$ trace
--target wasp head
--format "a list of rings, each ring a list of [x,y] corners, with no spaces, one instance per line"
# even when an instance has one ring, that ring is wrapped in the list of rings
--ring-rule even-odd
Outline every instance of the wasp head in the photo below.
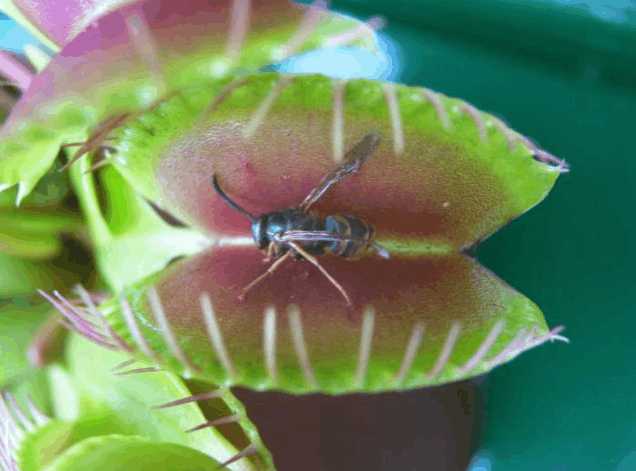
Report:
[[[254,219],[251,226],[252,234],[253,238],[259,249],[264,249],[268,246],[270,241],[267,232],[267,215]]]

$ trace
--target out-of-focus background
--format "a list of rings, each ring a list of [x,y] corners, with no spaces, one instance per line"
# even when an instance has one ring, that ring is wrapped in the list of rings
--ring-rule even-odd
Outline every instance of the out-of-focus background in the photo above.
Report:
[[[478,251],[479,260],[542,307],[550,326],[565,324],[571,345],[547,345],[495,370],[480,385],[482,406],[479,437],[470,469],[474,471],[505,470],[636,470],[636,341],[636,304],[632,295],[636,284],[636,224],[634,220],[636,195],[636,3],[632,0],[492,0],[468,1],[418,0],[338,0],[331,3],[333,9],[359,16],[382,15],[389,21],[382,34],[382,44],[392,59],[382,63],[363,52],[353,57],[346,51],[313,53],[282,65],[283,70],[323,72],[331,75],[380,77],[428,87],[470,101],[479,108],[494,113],[556,155],[569,161],[572,171],[562,177],[544,203],[486,241]],[[18,52],[32,38],[7,19],[0,19],[0,47]]]

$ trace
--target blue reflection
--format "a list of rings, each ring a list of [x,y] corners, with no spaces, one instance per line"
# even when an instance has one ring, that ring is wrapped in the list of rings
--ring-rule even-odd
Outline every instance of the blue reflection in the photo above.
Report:
[[[593,16],[608,22],[619,23],[632,23],[636,18],[636,5],[633,0],[553,0],[557,3],[575,9],[586,11]]]
[[[616,471],[633,471],[636,467],[636,451],[632,451],[620,461]]]
[[[318,73],[335,78],[344,79],[362,78],[388,80],[394,80],[398,78],[401,68],[398,49],[394,41],[380,32],[377,36],[377,50],[373,51],[355,46],[326,48],[312,51],[292,57],[280,63],[269,66],[264,69],[290,73],[303,74]],[[0,48],[15,53],[22,53],[26,44],[39,44],[38,40],[25,29],[4,15],[0,14]]]
[[[0,49],[16,53],[22,53],[25,45],[30,44],[37,44],[40,42],[32,36],[29,32],[4,15],[0,15]]]
[[[484,456],[485,452],[481,451],[474,456],[468,468],[468,471],[492,471],[492,461],[490,457]]]
[[[342,47],[319,49],[292,57],[280,63],[268,67],[267,70],[271,70],[288,73],[302,74],[319,73],[333,78],[344,79],[363,78],[372,79],[393,80],[398,77],[400,70],[397,48],[391,39],[384,35],[378,34],[378,50],[372,51],[358,47]]]

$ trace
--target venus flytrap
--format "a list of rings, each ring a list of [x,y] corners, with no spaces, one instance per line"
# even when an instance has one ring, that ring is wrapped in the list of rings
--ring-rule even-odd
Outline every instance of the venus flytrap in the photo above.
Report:
[[[208,385],[203,392],[197,384],[189,385],[175,375],[165,371],[124,374],[147,366],[143,364],[121,365],[129,356],[107,351],[75,336],[68,347],[68,371],[75,381],[81,395],[88,397],[92,403],[101,403],[118,424],[116,433],[135,434],[157,441],[172,442],[198,450],[224,463],[247,448],[247,457],[235,463],[230,469],[269,469],[273,467],[270,456],[260,440],[254,426],[246,416],[242,407],[228,390]],[[229,417],[236,417],[236,420],[214,426],[208,424]],[[97,358],[100,365],[97,372],[94,365]],[[79,413],[85,420],[87,414]]]
[[[145,2],[141,9],[135,7],[112,15],[99,23],[93,35],[89,32],[55,56],[13,110],[11,121],[4,128],[5,135],[0,174],[4,199],[25,205],[32,198],[29,194],[47,169],[60,148],[72,150],[75,142],[84,142],[74,154],[78,156],[87,151],[100,150],[107,144],[95,131],[102,123],[114,122],[120,107],[119,116],[146,111],[154,95],[173,80],[185,80],[178,87],[200,83],[212,84],[237,68],[244,71],[319,45],[328,39],[373,46],[372,31],[354,21],[329,14],[318,4],[311,8],[292,7],[287,3],[236,1],[210,6],[201,2],[178,6],[170,5],[168,12],[152,10],[161,2]],[[114,290],[157,269],[152,265],[139,267],[141,275],[126,269],[112,272],[101,260],[115,261],[118,255],[135,250],[136,240],[148,247],[148,235],[153,236],[156,245],[188,241],[186,232],[166,227],[140,198],[135,209],[128,198],[137,199],[133,192],[114,188],[110,195],[111,211],[100,226],[94,199],[85,198],[94,188],[84,188],[80,182],[76,191],[85,210],[89,231],[103,275]],[[112,465],[113,454],[97,455],[91,444],[97,439],[99,449],[116,450],[116,455],[127,455],[123,450],[151,451],[165,464],[170,462],[170,445],[155,441],[144,445],[118,436],[90,439],[91,435],[104,435],[109,430],[96,430],[82,424],[91,422],[90,409],[81,411],[72,424],[53,422],[44,430],[35,430],[30,445],[14,450],[3,450],[12,461],[16,454],[20,468],[75,469],[86,455],[97,466]],[[218,458],[207,463],[226,464],[231,469],[271,469],[271,460],[240,404],[226,389],[217,400],[233,420],[222,428],[226,416],[193,425],[206,453]],[[195,50],[173,47],[174,29],[156,43],[156,23],[176,13],[184,23],[171,26],[187,28],[188,17],[206,24],[206,31],[213,40],[198,35]],[[206,448],[223,442],[222,434],[211,438],[204,435],[217,426],[221,429],[234,426],[246,432],[237,445],[242,447],[231,452],[217,453]],[[117,56],[109,63],[106,44],[116,29],[124,25],[123,39],[129,42],[128,67]],[[85,75],[75,68],[69,80],[69,66],[82,48],[89,63],[99,67],[102,80],[83,82],[75,78]],[[74,391],[73,381],[61,381],[62,376],[69,377],[59,366],[52,385],[68,384],[68,390],[52,390],[52,394]],[[187,416],[180,407],[185,398],[163,398],[181,420]],[[46,22],[52,17],[40,10],[27,16],[45,21],[41,26],[60,27]],[[106,186],[121,183],[121,176],[103,171]],[[181,452],[181,460],[193,465],[202,463],[199,458]],[[70,38],[77,23],[85,20],[77,17],[63,34]],[[67,431],[79,429],[81,433],[69,443]],[[186,395],[191,408],[202,395]],[[121,408],[121,392],[115,391],[111,396]],[[142,63],[137,76],[130,80],[138,61]],[[48,450],[46,463],[39,461],[42,450]],[[106,39],[97,45],[91,42],[101,34]],[[38,229],[45,221],[42,217],[33,219]],[[48,290],[51,286],[42,279],[38,284]],[[58,178],[63,174],[51,173],[45,179]],[[143,390],[140,377],[134,390]],[[143,403],[142,413],[154,405]],[[158,432],[165,434],[169,427],[162,426]],[[109,432],[126,432],[120,426]],[[208,28],[208,24],[216,24],[220,29]],[[144,42],[158,47],[146,49]],[[167,262],[159,257],[159,268]],[[58,45],[67,42],[60,35]],[[95,85],[100,99],[95,101]],[[58,404],[64,404],[64,399],[57,397]],[[216,40],[227,33],[225,41]],[[22,218],[17,221],[23,226],[26,221]],[[195,234],[193,243],[202,238]],[[98,376],[91,370],[93,381]],[[32,6],[19,4],[20,9]],[[90,396],[93,403],[98,394]],[[146,436],[156,437],[144,430]]]
[[[99,347],[73,335],[67,344],[65,365],[51,369],[51,394],[66,394],[64,398],[57,397],[54,412],[56,419],[46,418],[27,400],[28,410],[11,396],[7,406],[0,410],[4,424],[12,426],[6,432],[11,439],[0,444],[2,453],[10,458],[20,471],[64,469],[73,469],[74,458],[85,446],[89,448],[95,437],[100,437],[107,442],[110,435],[115,433],[133,440],[142,438],[156,447],[177,445],[194,453],[195,463],[224,464],[231,470],[273,469],[271,457],[261,441],[254,425],[249,421],[241,404],[228,390],[195,383],[188,384],[173,374],[137,363],[133,365],[122,362],[128,356]],[[107,467],[112,457],[97,455],[93,458],[96,466]],[[126,459],[135,459],[132,450]],[[202,386],[209,389],[201,392]]]
[[[539,308],[468,255],[481,240],[543,200],[567,165],[497,119],[463,101],[423,88],[370,80],[334,80],[318,75],[299,76],[258,72],[261,67],[307,49],[350,43],[375,49],[372,27],[325,11],[319,1],[311,7],[290,6],[286,1],[228,0],[219,2],[146,0],[101,3],[83,11],[70,1],[71,18],[58,24],[43,15],[50,3],[44,1],[34,17],[60,50],[20,99],[0,137],[0,184],[13,202],[24,203],[63,149],[73,192],[77,196],[106,296],[99,300],[80,285],[72,296],[48,290],[40,292],[63,316],[73,334],[55,374],[78,401],[51,423],[36,428],[21,445],[2,451],[22,469],[70,470],[103,467],[122,460],[154,456],[139,469],[174,463],[208,470],[225,463],[229,469],[273,469],[273,460],[242,406],[227,388],[238,385],[260,390],[278,390],[296,394],[396,391],[446,383],[479,375],[546,341],[561,340],[560,327],[549,329]],[[320,262],[350,293],[353,307],[348,307],[321,274],[306,262],[287,263],[240,302],[241,289],[263,272],[262,254],[253,246],[247,221],[227,207],[210,186],[210,176],[218,174],[228,192],[255,215],[296,205],[360,138],[371,131],[381,136],[381,146],[358,174],[335,187],[315,208],[320,214],[352,213],[375,226],[377,240],[391,253],[389,261],[368,256],[353,261],[324,257]],[[17,1],[23,14],[30,8]]]
[[[358,22],[326,12],[318,6],[310,7],[295,6],[284,0],[269,2],[224,1],[211,5],[206,1],[171,2],[155,0],[136,2],[102,17],[63,47],[42,72],[35,76],[29,88],[13,110],[4,128],[0,151],[3,157],[0,161],[0,183],[2,187],[18,185],[18,203],[30,192],[36,183],[48,170],[63,144],[86,141],[94,128],[109,118],[124,113],[134,113],[163,98],[168,92],[198,85],[211,85],[217,80],[280,60],[302,51],[322,46],[327,40],[352,31],[357,31],[346,42],[367,47],[374,47],[373,33]]]
[[[157,217],[157,227],[200,235],[201,245],[166,244],[162,256],[137,254],[138,278],[128,277],[121,293],[102,307],[110,327],[132,350],[186,376],[223,384],[301,392],[317,391],[335,393],[402,389],[444,383],[480,374],[533,346],[559,337],[558,330],[549,331],[538,308],[463,252],[544,198],[565,166],[495,119],[464,103],[427,90],[364,80],[336,82],[321,76],[290,76],[266,73],[231,80],[215,89],[184,89],[111,133],[113,152],[107,161],[135,191],[187,224],[188,228],[172,228]],[[241,204],[256,214],[292,206],[303,198],[322,175],[342,158],[341,153],[370,129],[383,136],[383,143],[359,175],[334,188],[316,208],[323,214],[353,213],[375,225],[377,240],[392,253],[390,261],[367,257],[357,261],[324,260],[325,267],[351,294],[354,306],[350,311],[325,279],[305,263],[292,263],[276,272],[241,303],[239,291],[265,269],[249,238],[249,224],[225,205],[210,187],[210,175],[219,174]],[[71,171],[88,182],[96,177],[78,168]],[[103,170],[106,187],[113,169]],[[118,257],[104,263],[116,268]],[[122,259],[121,273],[128,264]]]
[[[75,445],[44,469],[48,471],[78,471],[98,467],[105,469],[112,467],[117,469],[121,469],[129,465],[131,461],[135,461],[135,469],[142,471],[150,471],[158,469],[178,469],[185,463],[203,471],[212,471],[220,469],[221,463],[216,462],[204,454],[190,448],[166,442],[155,442],[142,437],[114,434],[89,438]]]
[[[0,389],[10,388],[20,399],[26,391],[40,403],[46,398],[44,376],[32,371],[27,358],[27,350],[32,336],[46,321],[51,312],[50,307],[42,303],[40,297],[34,294],[37,288],[50,290],[59,289],[79,281],[84,271],[70,255],[69,245],[74,245],[82,236],[84,229],[81,218],[66,205],[69,192],[68,175],[56,172],[52,172],[39,181],[34,190],[24,201],[20,208],[15,207],[17,188],[4,188],[0,196]],[[0,115],[3,121],[16,100],[15,77],[8,73],[9,82],[4,83],[0,103]],[[9,64],[15,73],[16,63],[23,75],[22,80],[28,83],[31,74],[25,66],[7,54],[2,56],[3,65]],[[55,342],[50,342],[49,353],[57,349]],[[33,357],[36,362],[40,357]]]

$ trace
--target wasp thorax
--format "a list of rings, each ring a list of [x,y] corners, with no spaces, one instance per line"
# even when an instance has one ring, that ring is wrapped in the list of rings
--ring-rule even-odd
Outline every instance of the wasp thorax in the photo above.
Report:
[[[321,218],[313,214],[305,212],[296,208],[291,208],[280,211],[268,213],[260,217],[252,226],[252,231],[254,239],[262,250],[271,242],[276,242],[276,238],[291,230],[302,231],[319,231],[324,229]],[[314,248],[321,244],[309,244],[305,243],[304,246],[310,253],[315,253]]]

